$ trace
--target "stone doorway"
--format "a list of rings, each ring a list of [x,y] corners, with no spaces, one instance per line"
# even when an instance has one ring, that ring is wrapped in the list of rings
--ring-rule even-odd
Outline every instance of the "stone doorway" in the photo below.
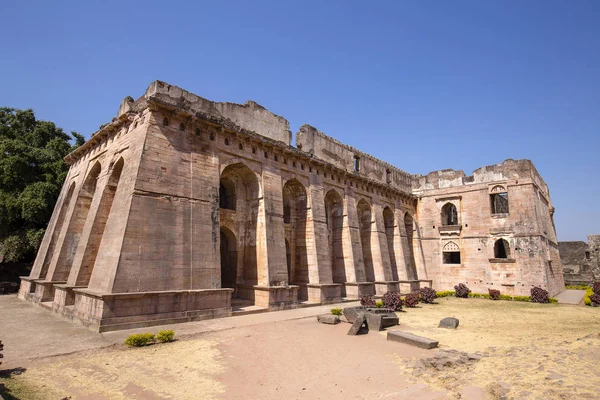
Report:
[[[224,227],[221,227],[220,234],[220,245],[221,267],[221,288],[236,288],[237,274],[237,245],[235,236],[230,230]]]

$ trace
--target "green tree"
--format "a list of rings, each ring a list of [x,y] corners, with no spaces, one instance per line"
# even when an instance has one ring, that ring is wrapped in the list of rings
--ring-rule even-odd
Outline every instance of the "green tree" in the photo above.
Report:
[[[66,155],[85,142],[84,137],[75,132],[71,133],[74,138],[74,145],[70,143],[73,138],[52,122],[37,120],[32,109],[22,110],[10,108],[0,108],[0,262],[9,262],[32,261],[41,241],[69,167],[63,160]]]

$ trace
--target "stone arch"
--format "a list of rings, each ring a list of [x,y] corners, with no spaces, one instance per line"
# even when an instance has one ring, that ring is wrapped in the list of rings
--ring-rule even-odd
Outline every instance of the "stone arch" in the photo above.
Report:
[[[510,246],[508,242],[504,239],[499,239],[495,241],[494,246],[494,258],[505,259],[511,258],[510,257]]]
[[[289,278],[291,282],[303,284],[309,283],[309,277],[306,233],[307,225],[307,192],[304,186],[296,179],[289,179],[283,187],[283,196],[284,226],[289,242],[291,257],[290,270],[291,274]]]
[[[359,227],[361,244],[365,269],[366,281],[369,282],[374,282],[375,278],[371,247],[372,215],[371,205],[364,199],[360,199],[357,205],[357,211],[359,223]]]
[[[61,208],[55,224],[47,251],[43,261],[41,271],[39,277],[45,280],[48,269],[53,257],[56,243],[63,227],[66,216],[67,211],[71,202],[76,185],[75,182],[72,182],[63,200]]]
[[[330,252],[332,267],[332,275],[333,283],[344,283],[348,280],[347,278],[343,247],[343,216],[344,206],[342,196],[334,189],[330,189],[325,196],[325,204],[326,222],[328,233],[328,243]],[[346,286],[342,286],[343,291]],[[341,294],[345,297],[345,292]]]
[[[107,183],[104,188],[94,220],[92,228],[78,273],[75,285],[87,287],[89,283],[93,270],[97,255],[105,229],[108,220],[112,210],[112,206],[117,190],[124,165],[124,160],[121,156],[113,166]]]
[[[406,239],[403,243],[404,245],[405,265],[406,263],[407,276],[409,280],[414,280],[418,279],[418,274],[417,274],[415,257],[414,252],[414,238],[415,224],[413,216],[407,211],[404,215],[404,230],[406,234]]]
[[[52,281],[66,281],[69,275],[82,233],[83,227],[87,218],[91,204],[95,195],[98,179],[102,169],[101,165],[97,160],[88,173],[79,191],[63,243],[62,248],[55,267],[54,276],[50,277]]]
[[[390,264],[392,272],[392,281],[398,281],[398,275],[396,257],[394,243],[395,228],[396,226],[394,214],[390,206],[386,206],[383,210],[383,218],[387,243],[388,251],[390,259]]]
[[[235,193],[235,218],[228,214],[224,214],[221,208],[220,219],[227,218],[233,220],[226,222],[231,222],[235,227],[232,231],[237,240],[237,254],[238,264],[242,267],[237,269],[238,283],[250,285],[258,285],[259,275],[257,257],[257,224],[259,209],[259,205],[260,185],[256,174],[244,163],[238,162],[239,163],[230,164],[223,168],[220,177],[220,181],[230,181],[233,186]],[[220,222],[220,226],[224,224]]]
[[[220,252],[221,274],[221,288],[236,288],[237,280],[237,268],[238,264],[237,253],[237,242],[235,234],[229,229],[221,225],[220,230]]]
[[[458,216],[457,207],[453,203],[449,202],[442,207],[441,212],[441,226],[447,226],[458,225]]]

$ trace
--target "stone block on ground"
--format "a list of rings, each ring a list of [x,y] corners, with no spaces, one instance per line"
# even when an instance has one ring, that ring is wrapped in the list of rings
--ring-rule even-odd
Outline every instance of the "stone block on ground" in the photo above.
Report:
[[[339,316],[331,314],[322,314],[317,316],[318,323],[319,322],[325,324],[336,324],[340,323],[340,319]]]
[[[456,329],[459,325],[459,321],[457,318],[449,317],[448,317],[441,320],[438,327],[441,328],[452,329]]]
[[[390,313],[392,314],[383,315],[383,319],[382,324],[383,322],[382,328],[386,328],[398,325],[399,324],[399,320],[398,316],[394,313]]]
[[[366,321],[366,318],[364,313],[359,313],[355,319],[349,331],[348,330],[348,335],[357,335],[359,332],[361,328]]]
[[[364,314],[365,316],[367,325],[369,330],[380,331],[383,329],[383,314],[376,314],[369,312],[368,312]]]
[[[359,312],[361,313],[365,312],[365,308],[361,306],[357,306],[359,307],[348,307],[343,309],[343,314],[348,322],[353,324]]]
[[[407,332],[397,331],[389,331],[387,334],[387,340],[399,342],[426,349],[430,349],[434,348],[438,346],[439,342],[434,340],[412,334]]]

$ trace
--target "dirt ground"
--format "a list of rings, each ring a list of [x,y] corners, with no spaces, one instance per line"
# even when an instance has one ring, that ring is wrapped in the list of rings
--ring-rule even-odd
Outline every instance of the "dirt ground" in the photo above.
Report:
[[[424,350],[386,341],[385,331],[352,337],[345,334],[350,326],[346,323],[333,326],[318,324],[315,317],[266,323],[184,337],[176,342],[131,349],[121,345],[24,362],[21,368],[5,371],[0,381],[6,388],[2,395],[7,399],[165,399],[396,399],[496,398],[561,399],[597,398],[600,390],[600,309],[580,306],[546,305],[477,299],[443,298],[434,305],[426,305],[399,313],[401,325],[396,328],[440,340],[440,348],[481,354],[482,358],[463,365],[450,365],[438,368],[422,368],[421,361],[436,357],[437,350]],[[460,325],[455,331],[437,328],[440,319],[449,316],[459,317]]]

